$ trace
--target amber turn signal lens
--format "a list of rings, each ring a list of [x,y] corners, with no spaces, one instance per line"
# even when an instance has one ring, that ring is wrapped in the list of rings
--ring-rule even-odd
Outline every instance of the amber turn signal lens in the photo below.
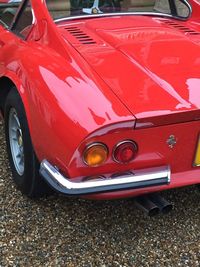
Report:
[[[108,150],[106,146],[106,145],[99,143],[95,143],[93,144],[88,146],[85,151],[83,157],[84,163],[91,167],[94,167],[98,166],[102,164],[107,160],[108,156]]]
[[[134,159],[136,155],[138,148],[137,150],[137,145],[134,141],[128,140],[127,141],[119,142],[121,143],[117,144],[115,148],[113,153],[113,157],[116,162],[123,163],[128,163]]]

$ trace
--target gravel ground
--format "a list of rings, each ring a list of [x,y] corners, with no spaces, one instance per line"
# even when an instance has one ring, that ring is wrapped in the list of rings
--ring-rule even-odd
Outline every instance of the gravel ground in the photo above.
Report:
[[[46,199],[34,201],[22,196],[15,188],[12,181],[5,150],[5,142],[2,124],[0,124],[0,266],[76,266],[139,266],[200,266],[200,209],[199,205],[200,199],[200,194],[195,187],[164,192],[164,196],[174,204],[174,210],[168,215],[162,215],[152,218],[147,217],[133,206],[132,200],[102,201],[97,202],[86,200],[70,199],[55,195]]]

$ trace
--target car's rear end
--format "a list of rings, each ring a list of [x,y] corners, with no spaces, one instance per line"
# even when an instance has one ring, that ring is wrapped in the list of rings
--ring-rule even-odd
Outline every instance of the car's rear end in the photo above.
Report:
[[[86,137],[76,149],[68,165],[68,173],[63,173],[44,159],[41,165],[41,173],[52,186],[60,192],[70,195],[85,195],[98,199],[104,199],[130,197],[152,192],[199,183],[200,179],[200,154],[199,143],[200,116],[198,94],[199,81],[200,77],[198,70],[199,63],[198,56],[200,51],[198,37],[199,25],[187,22],[170,19],[170,14],[166,14],[167,18],[146,15],[134,16],[106,16],[99,12],[103,18],[90,18],[84,15],[86,19],[81,18],[70,20],[62,18],[56,22],[60,34],[70,48],[75,49],[106,85],[111,91],[133,116],[133,121],[107,124],[107,126],[97,129]],[[104,119],[94,115],[94,120],[100,121]],[[186,18],[190,13],[184,13]],[[191,51],[190,55],[185,51]]]
[[[71,177],[66,177],[60,180],[54,180],[49,178],[49,182],[57,183],[56,187],[58,191],[71,195],[76,195],[102,193],[97,195],[92,196],[100,199],[102,198],[129,197],[151,192],[200,183],[200,171],[199,167],[200,161],[199,133],[200,125],[200,121],[193,121],[143,129],[126,129],[118,130],[88,138],[81,146],[74,156],[69,167]],[[65,184],[66,178],[74,184],[69,185]],[[43,167],[50,167],[44,163]],[[92,188],[89,187],[92,181]]]

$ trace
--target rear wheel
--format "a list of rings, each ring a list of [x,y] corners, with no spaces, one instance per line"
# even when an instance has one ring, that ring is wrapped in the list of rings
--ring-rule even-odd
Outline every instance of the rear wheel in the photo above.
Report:
[[[51,189],[39,175],[39,163],[35,154],[32,144],[24,107],[20,97],[16,89],[14,87],[9,93],[6,100],[4,113],[5,121],[5,131],[7,147],[8,155],[9,160],[14,181],[21,192],[30,197],[41,197],[50,193]]]

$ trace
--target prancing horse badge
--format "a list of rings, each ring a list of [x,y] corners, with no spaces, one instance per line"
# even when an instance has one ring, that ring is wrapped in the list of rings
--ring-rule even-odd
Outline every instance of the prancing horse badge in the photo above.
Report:
[[[176,146],[177,141],[176,137],[174,135],[170,135],[168,139],[167,138],[167,143],[170,148],[174,148],[175,144]]]

